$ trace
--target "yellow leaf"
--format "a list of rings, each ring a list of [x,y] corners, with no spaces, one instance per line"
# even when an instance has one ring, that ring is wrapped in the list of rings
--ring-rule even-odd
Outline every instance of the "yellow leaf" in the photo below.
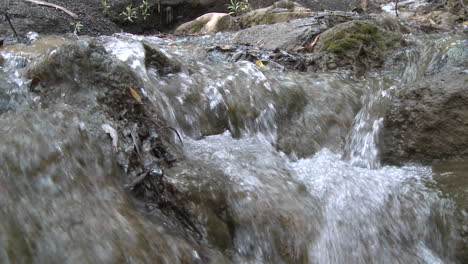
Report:
[[[258,60],[257,60],[255,64],[260,67],[265,67],[264,63],[262,62],[264,61]]]
[[[437,25],[437,24],[433,19],[429,18],[428,19],[431,25]]]
[[[132,88],[129,88],[130,92],[132,96],[138,103],[142,103],[142,100],[140,96],[137,92],[137,91]]]

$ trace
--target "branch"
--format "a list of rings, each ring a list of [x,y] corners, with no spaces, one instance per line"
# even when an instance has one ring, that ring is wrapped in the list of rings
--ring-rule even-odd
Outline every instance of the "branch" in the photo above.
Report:
[[[44,1],[36,0],[24,0],[26,1],[34,3],[40,5],[51,7],[58,9],[64,12],[73,18],[78,18],[78,16],[74,13],[65,8],[55,4],[49,3]]]

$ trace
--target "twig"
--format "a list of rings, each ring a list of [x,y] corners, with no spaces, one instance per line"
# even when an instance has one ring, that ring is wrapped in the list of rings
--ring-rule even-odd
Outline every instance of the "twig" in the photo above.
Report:
[[[301,47],[295,48],[294,51],[302,51],[306,50],[308,51],[313,50],[313,49],[317,43],[318,39],[319,41],[320,35],[320,34],[316,36],[314,40],[310,45],[306,45]]]
[[[18,42],[19,42],[19,38],[17,33],[11,22],[11,21],[7,13],[5,13],[5,16],[9,24],[15,35],[15,38],[16,36]]]
[[[26,1],[40,5],[42,5],[55,8],[60,10],[64,12],[73,18],[78,18],[78,16],[74,13],[65,8],[55,4],[49,3],[44,1],[36,0],[24,0]]]
[[[159,128],[165,129],[172,130],[177,136],[182,146],[184,145],[183,142],[182,138],[179,132],[174,128],[167,126],[162,126],[158,125],[155,121],[147,117],[141,116],[137,118],[141,118],[149,121],[153,123],[156,127],[161,127]]]
[[[397,18],[399,16],[398,11],[398,6],[399,0],[395,0],[395,14]]]
[[[168,126],[164,127],[164,128],[174,131],[179,139],[182,146],[183,146],[183,142],[181,137],[179,133],[176,129],[175,129],[171,127]]]

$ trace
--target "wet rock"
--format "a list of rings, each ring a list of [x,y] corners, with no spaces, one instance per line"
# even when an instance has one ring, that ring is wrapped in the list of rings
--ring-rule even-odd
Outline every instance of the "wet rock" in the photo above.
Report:
[[[123,182],[137,202],[145,206],[143,211],[153,214],[157,212],[166,216],[176,225],[184,226],[188,236],[200,240],[202,236],[195,222],[187,212],[183,199],[178,200],[177,191],[164,177],[164,169],[168,168],[178,159],[169,152],[165,139],[168,132],[163,120],[158,118],[154,108],[148,107],[149,101],[142,93],[138,94],[144,83],[142,76],[133,67],[106,51],[107,43],[119,40],[111,38],[82,38],[57,49],[53,52],[38,58],[26,68],[26,76],[36,81],[31,86],[32,91],[40,97],[38,101],[43,108],[52,108],[56,105],[66,105],[80,112],[85,111],[82,131],[107,146],[115,153],[117,162],[125,176]],[[145,67],[144,62],[151,68],[165,74],[178,70],[178,64],[156,48],[146,43],[137,43],[132,48],[139,49],[138,56],[142,56],[137,61],[142,63],[139,67]],[[119,136],[118,144],[112,147],[112,140],[101,128],[102,124],[109,124]]]
[[[37,87],[33,87],[33,89],[42,89],[42,96],[46,95],[57,96],[65,90],[74,91],[78,93],[89,93],[90,96],[104,97],[107,92],[115,93],[118,91],[121,93],[126,91],[130,87],[140,87],[141,85],[137,77],[130,71],[129,66],[118,60],[109,56],[105,49],[102,45],[91,39],[84,39],[65,45],[58,49],[53,53],[36,62],[28,67],[26,75],[30,78],[40,80]],[[56,86],[61,88],[57,90],[49,89]],[[101,89],[94,89],[97,87],[101,87]]]
[[[10,108],[10,96],[6,94],[1,91],[2,87],[0,87],[0,114],[2,114],[9,110]],[[1,86],[1,81],[0,84]]]
[[[396,164],[407,161],[413,161],[429,163],[435,160],[468,156],[468,74],[464,71],[456,70],[446,73],[442,73],[428,78],[401,90],[393,101],[393,105],[387,113],[385,118],[382,149],[382,158],[385,163]]]
[[[464,21],[464,17],[463,15],[459,15],[448,12],[440,11],[435,11],[431,13],[431,19],[437,23],[438,24],[447,25],[451,25],[463,22]]]
[[[348,13],[326,12],[317,14],[311,17],[292,20],[287,22],[277,23],[273,25],[261,25],[242,30],[237,33],[235,37],[235,43],[244,44],[258,46],[262,48],[274,50],[277,49],[293,49],[297,47],[309,44],[313,41],[315,36],[335,25],[340,23],[359,18],[356,14]]]
[[[292,49],[298,46],[300,46],[310,41],[313,36],[319,34],[322,30],[318,21],[312,18],[305,18],[292,21],[288,23],[286,22],[273,25],[265,25],[257,26],[247,29],[238,32],[235,38],[236,43],[243,44],[248,44],[262,47],[262,48],[274,50],[277,49]]]
[[[270,24],[274,24],[291,20],[301,18],[307,17],[312,15],[312,11],[310,9],[306,8],[295,2],[287,0],[283,0],[275,3],[269,7],[253,10],[245,14],[240,17],[240,21],[242,28],[247,28],[258,25]]]
[[[162,52],[155,46],[147,42],[143,42],[143,46],[145,50],[145,64],[147,68],[152,68],[158,71],[159,75],[165,75],[171,73],[175,73],[181,71],[182,66],[179,62],[169,58],[169,57]]]
[[[239,27],[237,23],[233,17],[225,13],[210,13],[203,15],[193,21],[188,22],[181,25],[175,30],[175,34],[209,34],[218,32],[223,31],[230,31],[238,29]]]
[[[184,259],[184,263],[199,263],[203,253],[198,245],[183,237],[183,230],[174,225],[174,219],[154,212],[151,219],[143,215],[131,201],[121,186],[122,172],[114,161],[111,147],[89,132],[78,130],[74,119],[87,121],[89,112],[78,108],[62,105],[53,105],[48,108],[35,108],[31,106],[18,112],[14,115],[4,116],[0,120],[1,143],[0,156],[2,163],[2,171],[0,178],[2,186],[9,185],[0,193],[0,217],[2,221],[0,228],[0,240],[9,242],[3,243],[0,252],[3,262],[46,263],[120,262],[129,259],[142,263],[177,263]],[[199,252],[200,257],[192,254],[195,250]]]
[[[37,39],[25,44],[21,43],[12,44],[4,47],[3,51],[12,53],[28,59],[33,59],[48,53],[55,49],[59,48],[64,45],[70,43],[74,40],[76,40],[76,36],[69,34],[62,36],[42,36],[37,38]]]

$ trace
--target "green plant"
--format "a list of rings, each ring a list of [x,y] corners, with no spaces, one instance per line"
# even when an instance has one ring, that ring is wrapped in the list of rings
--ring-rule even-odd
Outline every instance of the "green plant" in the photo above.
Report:
[[[75,22],[72,22],[69,24],[73,26],[73,32],[75,35],[81,32],[82,28],[83,28],[83,24],[79,21]]]
[[[134,18],[135,20],[138,16],[137,15],[137,8],[133,8],[131,3],[130,5],[125,8],[124,11],[122,11],[120,15],[123,16],[125,21],[134,22]]]
[[[141,14],[143,18],[143,20],[146,20],[147,17],[150,16],[150,12],[151,8],[153,5],[148,2],[147,0],[143,0],[143,1],[139,8],[140,8]]]
[[[103,13],[104,15],[109,16],[110,14],[110,10],[112,6],[112,5],[107,2],[106,0],[103,0],[100,2],[103,9]]]
[[[230,15],[235,16],[239,16],[251,10],[251,6],[249,0],[230,0],[229,4],[226,5]]]

